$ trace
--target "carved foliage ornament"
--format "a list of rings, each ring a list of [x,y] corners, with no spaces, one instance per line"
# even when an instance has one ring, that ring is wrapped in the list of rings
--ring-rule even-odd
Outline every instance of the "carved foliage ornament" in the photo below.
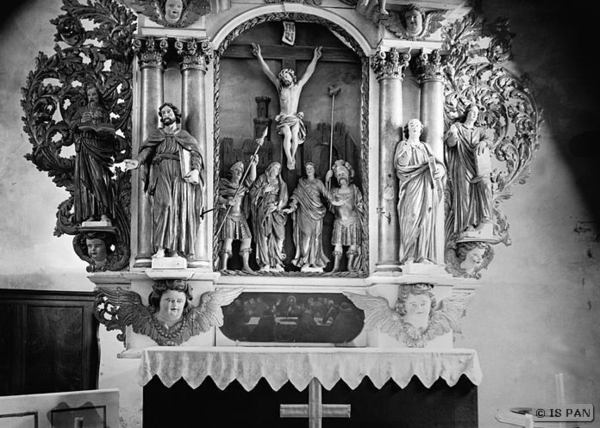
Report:
[[[153,291],[149,296],[150,306],[143,305],[141,297],[138,293],[120,288],[99,287],[96,292],[95,308],[95,315],[99,322],[105,325],[108,331],[116,329],[120,329],[123,333],[118,336],[118,340],[124,341],[127,326],[131,326],[133,332],[147,336],[162,346],[177,346],[200,334],[208,331],[213,327],[219,327],[223,325],[223,316],[222,307],[230,303],[244,291],[240,288],[234,289],[220,289],[203,293],[200,298],[200,304],[194,307],[191,303],[191,286],[186,282],[179,280],[164,280],[154,282]],[[169,312],[173,309],[163,296],[167,291],[173,291],[180,294],[183,299],[181,312],[172,323],[166,324],[161,316],[163,311]]]
[[[493,257],[490,244],[504,243],[510,245],[508,220],[501,209],[501,203],[510,198],[514,184],[524,184],[530,173],[529,167],[535,152],[539,148],[540,128],[543,120],[542,113],[528,87],[527,76],[520,77],[515,75],[501,65],[511,57],[511,40],[515,35],[508,30],[507,20],[500,20],[487,24],[474,12],[444,29],[444,49],[450,53],[445,59],[445,104],[444,109],[445,131],[449,130],[452,124],[462,121],[471,105],[477,105],[479,113],[475,126],[483,129],[488,139],[491,158],[492,209],[493,239],[479,240],[477,253],[474,267],[465,262],[465,257],[478,239],[462,239],[461,232],[449,226],[456,214],[450,204],[446,208],[446,256],[447,270],[455,276],[479,278],[481,269],[487,266]],[[457,196],[452,194],[453,185],[449,183],[446,198],[447,203]],[[465,245],[470,242],[468,250]]]
[[[463,294],[457,294],[441,300],[438,304],[431,290],[434,287],[430,284],[419,283],[399,285],[399,297],[394,308],[390,308],[387,300],[383,297],[347,292],[343,292],[357,307],[365,311],[365,324],[367,329],[376,329],[388,335],[412,348],[421,348],[426,347],[428,342],[437,337],[452,331],[459,334],[461,330],[458,320],[463,316],[470,296]]]
[[[131,48],[132,35],[135,29],[135,16],[126,8],[109,0],[95,0],[83,5],[74,0],[64,0],[64,13],[50,22],[57,27],[55,53],[49,57],[40,52],[37,57],[35,70],[28,74],[26,85],[22,90],[22,101],[24,128],[33,147],[25,157],[41,171],[47,172],[57,186],[66,189],[70,196],[58,206],[55,235],[76,235],[74,242],[77,254],[84,260],[90,262],[91,257],[80,234],[85,231],[80,228],[82,221],[89,217],[107,216],[113,228],[107,227],[105,232],[114,233],[114,239],[107,246],[112,247],[110,260],[102,265],[91,263],[87,270],[120,270],[127,266],[129,257],[130,175],[111,166],[130,156],[132,92],[131,85],[133,52]],[[63,148],[74,147],[75,155],[63,155]],[[102,189],[89,185],[95,180],[101,183]],[[92,165],[87,170],[82,165]]]

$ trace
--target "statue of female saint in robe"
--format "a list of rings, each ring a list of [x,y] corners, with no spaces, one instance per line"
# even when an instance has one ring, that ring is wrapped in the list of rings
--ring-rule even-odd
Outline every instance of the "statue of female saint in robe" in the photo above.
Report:
[[[283,211],[289,200],[287,185],[281,176],[281,164],[277,162],[272,162],[253,184],[250,190],[250,195],[253,230],[256,243],[256,259],[261,271],[283,271],[285,256],[283,249],[287,216]]]
[[[114,215],[114,209],[111,196],[111,180],[112,174],[109,168],[112,164],[113,155],[116,149],[117,143],[114,137],[115,130],[109,119],[109,113],[103,105],[98,87],[90,83],[85,89],[87,104],[78,109],[72,118],[72,124],[75,134],[75,148],[74,197],[74,214],[76,223],[95,221],[105,221],[109,226]]]
[[[417,119],[411,119],[407,125],[408,136],[397,144],[394,159],[394,164],[399,182],[398,218],[400,229],[400,247],[399,254],[400,264],[412,263],[432,263],[439,264],[443,263],[443,254],[438,254],[437,247],[436,219],[443,193],[443,184],[442,179],[445,174],[445,169],[441,161],[435,158],[431,148],[424,142],[420,138],[423,128],[422,123]]]
[[[491,238],[493,234],[492,226],[493,206],[491,175],[491,164],[489,148],[491,141],[485,134],[484,130],[475,125],[479,114],[479,108],[473,103],[466,108],[464,123],[458,122],[451,125],[446,137],[446,155],[449,174],[452,203],[451,218],[447,219],[451,222],[450,230],[456,234],[477,234],[482,238]]]
[[[323,219],[327,210],[322,200],[328,199],[328,193],[322,181],[315,177],[315,165],[311,162],[305,162],[305,168],[306,176],[300,179],[290,199],[289,207],[282,211],[287,214],[292,213],[293,227],[293,235],[296,248],[295,256],[292,262],[295,266],[300,267],[302,272],[311,271],[322,272],[329,260],[324,253],[322,243]]]

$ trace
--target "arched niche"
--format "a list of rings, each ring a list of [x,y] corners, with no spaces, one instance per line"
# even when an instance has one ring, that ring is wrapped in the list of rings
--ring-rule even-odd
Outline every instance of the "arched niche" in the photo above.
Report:
[[[221,30],[212,38],[215,47],[214,66],[214,154],[215,187],[233,163],[241,161],[247,166],[256,148],[254,140],[260,136],[265,127],[269,128],[265,144],[259,151],[260,162],[257,169],[258,176],[273,160],[283,164],[282,174],[291,195],[298,180],[304,172],[303,163],[310,160],[316,164],[317,174],[323,180],[331,162],[340,159],[348,160],[355,169],[355,184],[361,189],[365,202],[368,207],[368,183],[369,97],[371,73],[369,69],[368,44],[363,37],[358,40],[339,24],[321,16],[297,12],[281,12],[279,8],[270,13],[261,7],[262,15],[250,16],[236,26],[229,25],[227,35]],[[278,134],[273,119],[279,112],[279,101],[276,88],[262,71],[259,63],[252,53],[252,43],[259,44],[266,62],[275,75],[283,68],[292,68],[300,79],[309,63],[317,46],[323,46],[323,56],[317,64],[315,72],[302,91],[298,110],[305,114],[304,122],[307,126],[307,140],[298,148],[297,167],[294,171],[287,170],[281,150],[281,138]],[[288,220],[285,249],[286,256],[286,270],[296,271],[290,263],[294,255],[291,224]],[[329,257],[332,251],[330,243],[333,215],[329,212],[324,220],[323,245]],[[365,223],[362,247],[365,258],[359,274],[366,274],[368,267],[368,231]],[[292,23],[295,33],[294,45],[281,42],[285,23]],[[215,242],[214,251],[215,261],[219,252],[219,242]],[[328,89],[332,87],[339,89],[334,97]],[[218,193],[215,189],[215,207],[218,201]],[[333,133],[334,145],[328,147]],[[215,217],[215,231],[220,227]],[[334,127],[331,132],[332,112]],[[325,272],[331,269],[331,261]]]

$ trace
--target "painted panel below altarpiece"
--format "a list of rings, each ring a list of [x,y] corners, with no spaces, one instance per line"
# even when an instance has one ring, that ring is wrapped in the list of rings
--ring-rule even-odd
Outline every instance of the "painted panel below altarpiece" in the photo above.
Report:
[[[345,346],[352,347],[366,345],[363,332],[364,322],[364,312],[356,307],[347,297],[339,293],[244,292],[229,305],[223,308],[224,324],[217,335],[218,345],[245,344],[252,346],[259,344],[270,346]]]

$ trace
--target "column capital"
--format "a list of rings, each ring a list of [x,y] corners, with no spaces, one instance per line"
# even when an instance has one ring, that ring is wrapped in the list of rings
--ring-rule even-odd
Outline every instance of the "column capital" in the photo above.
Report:
[[[443,82],[445,78],[444,73],[444,69],[445,65],[443,63],[440,51],[436,49],[429,53],[430,54],[423,52],[415,58],[414,72],[418,77],[420,83],[428,81],[436,81]]]
[[[212,59],[212,51],[210,43],[207,39],[189,38],[178,38],[175,42],[175,47],[178,54],[181,58],[180,66],[182,71],[190,69],[197,69],[206,72],[207,70],[207,66]]]
[[[371,65],[375,73],[378,80],[385,78],[395,78],[402,79],[404,76],[404,69],[409,65],[410,57],[410,53],[401,53],[395,48],[388,51],[381,49],[371,58]]]
[[[140,68],[164,68],[164,56],[168,49],[168,41],[166,37],[139,36],[135,36],[132,42],[134,52],[137,54]]]

